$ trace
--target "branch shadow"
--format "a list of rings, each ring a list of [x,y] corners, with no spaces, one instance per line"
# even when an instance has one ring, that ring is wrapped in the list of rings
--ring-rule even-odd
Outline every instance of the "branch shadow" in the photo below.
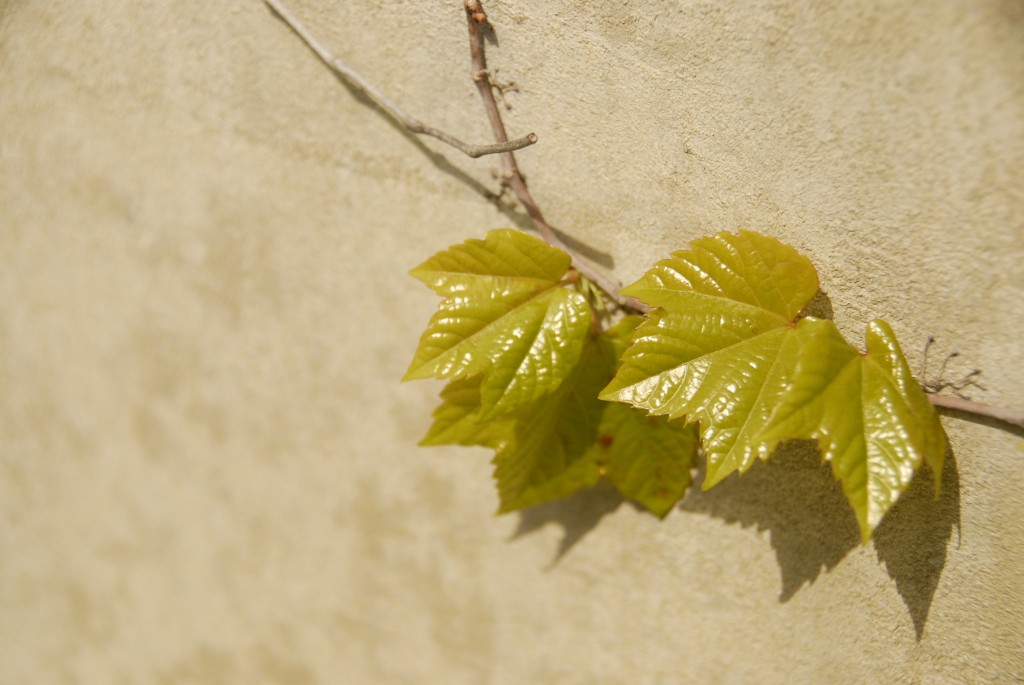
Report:
[[[399,134],[409,142],[430,161],[437,170],[454,178],[481,196],[500,211],[519,230],[535,231],[532,221],[527,214],[504,201],[501,195],[491,190],[476,178],[454,164],[443,154],[434,150],[425,143],[420,136],[411,132],[388,114],[362,92],[352,86],[342,77],[332,71],[334,77],[350,94],[359,103],[375,111]],[[557,236],[575,252],[595,264],[609,270],[614,269],[615,261],[611,254],[598,250],[552,226]]]
[[[678,508],[761,530],[768,530],[781,572],[780,602],[788,602],[803,586],[813,584],[820,574],[836,567],[861,542],[856,520],[828,464],[823,462],[813,441],[795,441],[784,444],[768,461],[756,465],[742,477],[730,477],[707,492],[691,489]],[[923,633],[938,582],[945,566],[947,550],[953,527],[960,528],[959,476],[954,455],[949,451],[946,456],[940,497],[934,497],[928,468],[921,470],[875,532],[874,545],[879,561],[883,563],[910,615],[919,641]]]
[[[489,202],[495,206],[511,221],[519,228],[524,229],[533,227],[528,216],[501,202],[499,196],[478,180],[454,164],[444,155],[432,149],[416,134],[408,130],[361,91],[351,85],[340,75],[331,70],[332,77],[360,104],[376,112],[397,133],[406,139],[432,163],[437,170],[454,178],[485,198]]]
[[[492,23],[488,20],[478,27],[487,44],[496,47],[500,47],[500,46],[497,34]]]

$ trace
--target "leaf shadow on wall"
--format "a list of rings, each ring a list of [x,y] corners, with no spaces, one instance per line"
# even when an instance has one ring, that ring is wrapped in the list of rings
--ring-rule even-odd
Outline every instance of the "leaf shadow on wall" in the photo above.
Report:
[[[955,458],[951,449],[947,448],[939,497],[935,497],[932,474],[926,469],[912,480],[908,489],[875,531],[874,547],[879,560],[884,563],[890,576],[896,583],[897,589],[907,606],[913,620],[919,641],[922,635],[933,596],[946,561],[946,554],[953,527],[957,529],[957,549],[961,527],[959,481]]]
[[[823,463],[814,443],[806,440],[786,443],[766,462],[755,464],[745,475],[730,477],[706,492],[693,488],[679,505],[682,510],[703,514],[759,530],[767,530],[780,567],[782,584],[780,602],[790,600],[804,585],[813,583],[823,571],[831,570],[860,544],[858,526],[838,481],[833,478],[829,464]],[[922,469],[876,531],[872,541],[878,558],[885,566],[910,614],[917,638],[921,638],[941,573],[946,563],[946,551],[954,526],[960,531],[959,480],[954,456],[948,451],[942,481],[942,492],[937,500],[933,495],[931,473]]]
[[[596,486],[579,491],[569,497],[528,508],[519,512],[519,523],[512,536],[514,540],[540,529],[549,524],[555,524],[561,526],[564,532],[554,559],[552,561],[552,567],[606,516],[616,511],[626,500],[616,489],[603,480]]]
[[[768,532],[780,568],[782,585],[779,602],[788,602],[803,586],[813,583],[823,571],[834,569],[861,541],[854,514],[828,464],[823,462],[813,441],[797,441],[784,444],[768,461],[756,463],[745,475],[729,477],[708,491],[701,491],[702,470],[678,508],[682,511],[705,515]],[[939,579],[946,562],[947,547],[954,527],[960,529],[959,477],[954,453],[947,451],[939,499],[934,498],[930,471],[923,469],[877,529],[872,541],[878,558],[892,578],[914,624],[917,640],[922,636]],[[513,540],[554,523],[565,531],[553,561],[554,565],[606,517],[627,501],[611,486],[604,482],[567,498],[522,510]]]

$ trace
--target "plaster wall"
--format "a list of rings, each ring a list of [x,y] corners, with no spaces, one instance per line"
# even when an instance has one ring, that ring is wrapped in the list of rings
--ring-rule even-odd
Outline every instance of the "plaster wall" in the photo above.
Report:
[[[951,415],[944,420],[953,454],[939,499],[922,478],[892,512],[870,546],[859,546],[853,516],[814,452],[797,446],[704,494],[695,488],[663,522],[638,511],[606,488],[499,519],[485,450],[417,448],[440,385],[397,383],[437,300],[404,273],[436,250],[499,226],[526,226],[521,213],[500,210],[480,196],[497,165],[406,135],[338,83],[260,2],[0,0],[0,683],[331,683],[1008,683],[1024,681],[1024,438],[1018,433]],[[891,322],[916,370],[929,334],[939,355],[957,349],[949,375],[983,369],[979,401],[1024,408],[1024,4],[1018,0],[534,2],[494,0],[487,5],[499,39],[488,55],[500,78],[518,81],[506,120],[514,136],[534,130],[541,142],[520,154],[521,166],[549,219],[624,282],[660,258],[705,233],[751,227],[793,244],[816,263],[840,328],[855,341],[875,316]],[[462,10],[456,1],[295,2],[294,9],[342,57],[411,112],[470,141],[490,140],[471,80]]]

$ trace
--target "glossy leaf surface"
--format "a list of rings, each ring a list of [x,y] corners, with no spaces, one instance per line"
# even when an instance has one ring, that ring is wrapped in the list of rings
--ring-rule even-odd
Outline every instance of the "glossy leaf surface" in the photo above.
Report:
[[[922,460],[931,466],[937,491],[946,449],[946,438],[934,409],[910,371],[893,332],[887,323],[878,319],[869,325],[866,336],[867,352],[864,356],[848,344],[831,321],[819,321],[808,327],[799,359],[793,372],[791,388],[782,398],[762,437],[774,441],[791,438],[817,439],[824,457],[830,464],[855,512],[865,542],[907,486]]]
[[[580,489],[595,484],[603,474],[628,498],[634,499],[658,515],[664,515],[682,495],[688,485],[697,446],[695,431],[685,424],[649,416],[631,407],[599,401],[597,394],[611,378],[626,335],[639,323],[639,317],[629,317],[596,339],[588,337],[579,361],[556,391],[518,408],[513,414],[482,420],[480,377],[454,381],[442,392],[442,405],[434,412],[434,423],[421,445],[455,444],[495,447],[494,463],[502,513],[565,497]]]
[[[866,542],[923,463],[929,463],[938,489],[947,441],[933,407],[910,372],[892,330],[881,320],[868,325],[866,353],[861,354],[844,340],[832,322],[799,316],[818,289],[817,275],[808,260],[790,247],[757,233],[721,234],[692,242],[690,250],[675,253],[622,292],[653,307],[646,320],[629,316],[599,335],[590,330],[593,303],[587,281],[564,283],[569,256],[517,231],[493,231],[483,240],[471,240],[434,256],[412,272],[444,298],[421,342],[406,378],[450,378],[423,444],[481,445],[492,448],[502,513],[566,496],[605,477],[624,494],[660,516],[668,512],[688,488],[700,442],[707,457],[705,488],[769,455],[786,439],[816,439],[854,510]]]
[[[597,399],[597,393],[610,377],[615,362],[608,346],[588,339],[580,358],[560,387],[556,391],[518,408],[514,415],[489,419],[482,418],[481,378],[477,377],[452,382],[442,394],[443,403],[434,413],[434,423],[421,444],[435,445],[449,444],[489,446],[496,449],[494,460],[500,503],[499,514],[568,496],[577,490],[595,484],[600,477],[600,470],[590,451],[596,441],[605,403]]]
[[[726,233],[694,241],[688,251],[675,252],[671,258],[662,261],[624,292],[655,308],[636,331],[615,378],[601,395],[604,399],[627,402],[652,414],[698,421],[708,464],[704,487],[710,487],[732,472],[749,469],[756,457],[767,458],[778,443],[761,435],[781,395],[785,393],[800,344],[801,326],[794,325],[798,314],[818,290],[818,277],[809,261],[790,247],[766,236],[744,231],[738,235]]]
[[[444,298],[421,338],[418,349],[403,380],[432,377],[456,380],[482,374],[480,389],[483,418],[504,413],[558,389],[579,358],[590,324],[591,313],[584,296],[559,284],[570,265],[569,255],[517,230],[502,229],[489,232],[484,240],[471,240],[436,254],[411,272]]]
[[[484,282],[505,288],[518,287],[528,290],[542,290],[562,278],[570,266],[571,258],[565,252],[551,247],[539,239],[516,229],[496,229],[489,232],[483,240],[471,239],[436,254],[409,272],[440,295],[450,295],[462,291],[469,283]]]

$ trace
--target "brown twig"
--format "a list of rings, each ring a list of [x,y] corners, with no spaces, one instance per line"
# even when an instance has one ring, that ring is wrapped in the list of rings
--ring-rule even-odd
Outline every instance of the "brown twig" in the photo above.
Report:
[[[333,55],[296,17],[281,0],[263,0],[307,45],[324,63],[341,77],[354,89],[363,94],[387,114],[410,132],[433,137],[461,151],[470,157],[477,158],[485,155],[507,153],[524,148],[537,142],[537,136],[533,133],[511,141],[506,138],[496,144],[484,145],[468,144],[441,130],[428,126],[406,113],[357,72]]]
[[[572,258],[574,268],[604,291],[621,307],[639,312],[646,312],[649,308],[637,299],[621,295],[617,284],[598,270],[585,262],[559,238],[555,231],[546,221],[539,207],[531,194],[519,169],[513,153],[509,151],[501,154],[503,175],[529,216],[538,232],[547,243],[568,253]],[[481,96],[494,135],[499,144],[507,141],[507,135],[492,88],[487,67],[481,27],[489,23],[480,0],[465,0],[464,4],[469,32],[473,79]]]
[[[1002,407],[998,407],[968,400],[964,398],[946,395],[928,394],[928,398],[934,406],[992,418],[1024,428],[1024,413]]]

